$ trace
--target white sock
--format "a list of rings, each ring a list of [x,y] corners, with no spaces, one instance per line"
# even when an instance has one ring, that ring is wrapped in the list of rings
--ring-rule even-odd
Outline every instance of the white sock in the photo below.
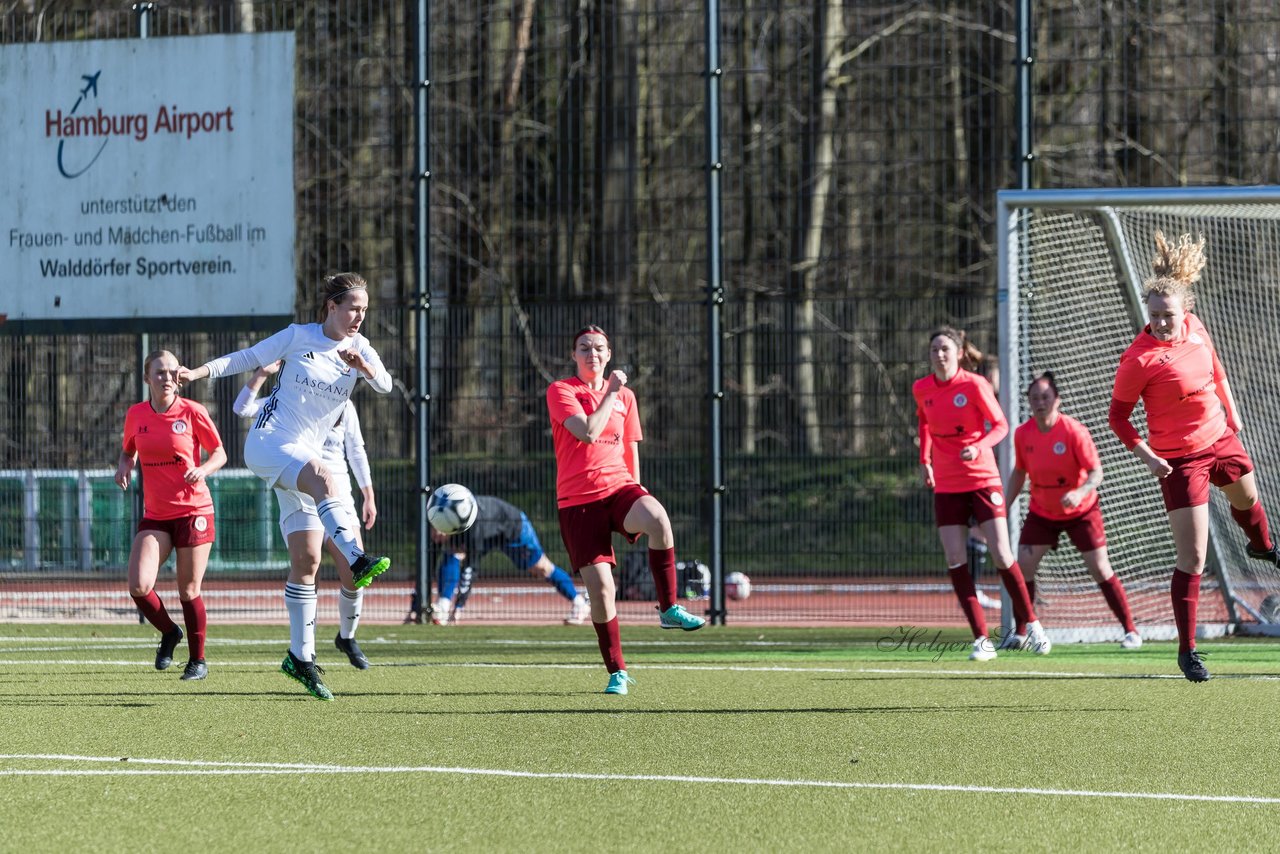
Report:
[[[350,590],[340,586],[338,602],[338,606],[340,621],[340,635],[344,638],[354,638],[359,622],[361,605],[364,595],[364,589]]]
[[[315,626],[317,609],[315,584],[285,583],[285,601],[290,623],[290,650],[297,659],[306,662],[312,661],[315,657]]]
[[[317,513],[325,529],[327,535],[352,565],[363,553],[355,539],[359,524],[352,509],[341,499],[332,497],[317,503]]]

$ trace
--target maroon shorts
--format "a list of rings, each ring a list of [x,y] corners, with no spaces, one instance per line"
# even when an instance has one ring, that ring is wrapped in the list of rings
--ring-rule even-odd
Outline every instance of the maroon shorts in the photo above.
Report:
[[[972,518],[979,524],[997,518],[1005,518],[1007,513],[1001,486],[997,485],[974,491],[959,493],[935,493],[934,500],[937,527],[956,525],[968,527]]]
[[[1095,503],[1092,509],[1081,515],[1070,519],[1051,519],[1029,511],[1021,529],[1019,541],[1021,546],[1049,546],[1055,550],[1058,546],[1061,534],[1065,532],[1070,540],[1082,554],[1105,547],[1106,541],[1103,519],[1099,503]]]
[[[157,520],[144,517],[139,523],[136,532],[151,531],[162,532],[170,537],[173,547],[178,548],[186,548],[214,542],[215,538],[214,514],[211,512],[167,520]]]
[[[633,543],[638,539],[639,533],[627,533],[623,526],[626,515],[637,500],[649,494],[644,487],[632,484],[623,487],[606,497],[589,503],[559,508],[559,519],[562,538],[567,550],[572,570],[576,572],[586,566],[603,563],[617,566],[613,548],[612,533],[616,531]]]
[[[1221,487],[1234,483],[1254,469],[1250,458],[1234,432],[1228,432],[1212,446],[1194,454],[1167,460],[1174,470],[1159,482],[1167,511],[1198,506],[1209,503],[1209,483]]]

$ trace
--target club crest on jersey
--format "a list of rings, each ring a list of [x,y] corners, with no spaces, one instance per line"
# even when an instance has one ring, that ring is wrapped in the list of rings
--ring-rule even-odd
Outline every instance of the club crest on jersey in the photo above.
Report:
[[[1003,495],[998,492],[993,492],[990,496],[990,503],[994,506],[1000,507],[999,506],[1003,505],[1004,501]]]
[[[196,516],[193,524],[195,529],[199,532],[205,532],[208,527],[208,521],[207,517],[201,516]]]
[[[1190,343],[1199,345],[1204,343],[1204,339],[1197,333],[1193,332],[1188,335],[1188,340]]]
[[[621,400],[615,398],[613,405],[613,409],[618,412],[625,412],[625,406]]]
[[[1064,455],[1066,452],[1066,447],[1064,442],[1058,440],[1053,446],[1052,450],[1055,455]]]
[[[965,394],[961,393],[957,393],[953,399],[953,405],[958,408],[964,407],[968,402]]]
[[[187,431],[187,426],[184,420],[177,420],[173,422],[172,429],[173,433],[181,435]]]

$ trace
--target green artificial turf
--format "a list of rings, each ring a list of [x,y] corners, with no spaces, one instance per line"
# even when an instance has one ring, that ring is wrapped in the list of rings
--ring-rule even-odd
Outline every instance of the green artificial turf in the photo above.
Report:
[[[332,646],[332,629],[320,631],[319,657],[337,701],[317,702],[277,670],[288,641],[285,627],[211,626],[205,682],[179,682],[186,646],[164,674],[151,668],[156,634],[137,626],[9,625],[0,628],[0,703],[6,724],[0,746],[1,849],[20,851],[482,851],[1116,850],[1269,849],[1280,814],[1280,778],[1272,770],[1280,739],[1272,722],[1280,693],[1280,646],[1271,640],[1202,643],[1214,681],[1196,686],[1179,677],[1172,643],[1150,643],[1134,654],[1109,645],[1056,647],[1049,657],[1004,653],[992,663],[970,663],[962,634],[922,632],[905,644],[898,630],[708,628],[695,634],[624,628],[624,651],[637,684],[627,697],[606,696],[595,636],[589,628],[364,626],[359,639],[375,667],[357,672]]]

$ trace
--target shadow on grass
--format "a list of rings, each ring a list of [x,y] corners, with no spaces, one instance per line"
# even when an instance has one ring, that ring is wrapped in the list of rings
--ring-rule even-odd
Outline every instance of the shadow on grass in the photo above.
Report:
[[[582,715],[586,714],[623,715],[672,715],[689,714],[702,715],[769,714],[784,715],[797,714],[864,715],[967,714],[992,711],[1026,713],[1112,714],[1135,711],[1127,708],[1070,708],[1059,706],[1018,706],[1015,710],[1005,704],[989,705],[920,707],[916,706],[878,707],[721,708],[630,708],[621,706],[610,708],[592,708],[532,709],[528,708],[475,711],[451,709],[429,710],[370,710],[368,714],[487,716],[510,715]]]

